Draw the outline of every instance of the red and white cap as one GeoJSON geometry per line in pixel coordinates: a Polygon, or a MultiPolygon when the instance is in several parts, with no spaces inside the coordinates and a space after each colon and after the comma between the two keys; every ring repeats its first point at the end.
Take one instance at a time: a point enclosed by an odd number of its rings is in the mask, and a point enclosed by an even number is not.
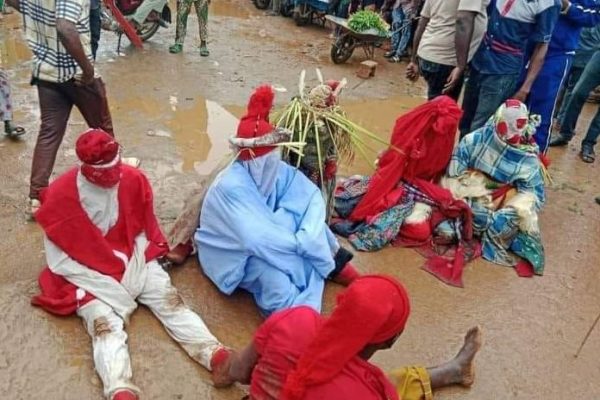
{"type": "Polygon", "coordinates": [[[120,146],[111,135],[100,129],[90,129],[82,134],[78,139],[75,146],[76,153],[81,163],[80,169],[85,178],[92,183],[98,186],[106,188],[113,187],[119,182],[121,173],[121,165],[120,146]]]}

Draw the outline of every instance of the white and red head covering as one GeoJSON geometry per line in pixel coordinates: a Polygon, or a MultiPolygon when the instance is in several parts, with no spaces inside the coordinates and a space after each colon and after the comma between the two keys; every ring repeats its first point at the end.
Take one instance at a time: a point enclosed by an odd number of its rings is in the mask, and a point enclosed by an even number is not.
{"type": "MultiPolygon", "coordinates": [[[[241,119],[238,126],[236,137],[242,139],[252,139],[264,136],[272,132],[274,128],[269,121],[269,114],[272,108],[274,99],[274,91],[270,85],[264,85],[257,88],[251,96],[247,108],[247,112],[241,119]]],[[[245,161],[255,157],[260,157],[272,151],[276,146],[260,146],[258,147],[250,147],[240,148],[238,159],[245,161]]]]}
{"type": "Polygon", "coordinates": [[[94,184],[103,188],[109,188],[114,186],[119,182],[121,174],[121,165],[120,146],[111,135],[100,129],[90,129],[82,134],[78,139],[75,146],[77,155],[81,163],[80,170],[82,174],[89,182],[94,184]]]}
{"type": "Polygon", "coordinates": [[[500,139],[509,144],[515,146],[532,144],[534,141],[532,133],[531,134],[529,113],[525,104],[518,100],[514,99],[508,99],[499,107],[494,117],[495,129],[500,139]]]}

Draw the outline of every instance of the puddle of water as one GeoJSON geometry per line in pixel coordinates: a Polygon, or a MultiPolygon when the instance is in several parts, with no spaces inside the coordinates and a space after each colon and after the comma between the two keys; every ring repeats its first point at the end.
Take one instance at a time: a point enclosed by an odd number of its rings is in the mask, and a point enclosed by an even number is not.
{"type": "Polygon", "coordinates": [[[194,165],[195,170],[202,175],[206,175],[210,173],[214,167],[229,151],[229,147],[228,138],[234,135],[237,129],[238,122],[238,118],[232,114],[227,110],[215,102],[206,100],[206,109],[208,115],[206,129],[206,135],[210,139],[211,145],[203,162],[196,162],[194,165]]]}
{"type": "Polygon", "coordinates": [[[221,1],[212,1],[209,7],[209,13],[213,15],[219,16],[239,18],[246,19],[250,17],[250,13],[245,6],[241,5],[239,2],[221,1]]]}

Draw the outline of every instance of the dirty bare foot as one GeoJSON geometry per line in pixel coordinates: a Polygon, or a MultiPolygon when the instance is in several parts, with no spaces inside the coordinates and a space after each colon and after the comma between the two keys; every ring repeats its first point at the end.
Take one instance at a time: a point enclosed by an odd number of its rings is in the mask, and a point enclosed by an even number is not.
{"type": "Polygon", "coordinates": [[[213,383],[216,388],[222,388],[230,386],[234,383],[234,379],[230,375],[229,371],[231,366],[232,359],[235,355],[232,350],[224,348],[220,348],[212,356],[210,363],[212,371],[211,376],[213,383]]]}
{"type": "Polygon", "coordinates": [[[453,361],[455,362],[458,368],[457,370],[458,374],[456,381],[459,384],[466,387],[472,386],[474,379],[474,368],[473,361],[482,344],[482,332],[480,327],[477,326],[470,329],[465,336],[464,342],[463,346],[453,361]]]}

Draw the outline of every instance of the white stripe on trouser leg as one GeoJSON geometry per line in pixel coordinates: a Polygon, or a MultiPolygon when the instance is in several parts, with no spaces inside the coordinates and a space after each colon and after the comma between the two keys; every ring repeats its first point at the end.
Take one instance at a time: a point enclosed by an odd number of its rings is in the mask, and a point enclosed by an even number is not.
{"type": "Polygon", "coordinates": [[[105,396],[110,399],[114,392],[118,389],[129,389],[139,394],[139,389],[131,383],[132,373],[127,343],[127,335],[123,328],[123,320],[106,304],[96,299],[88,303],[77,310],[77,314],[84,320],[84,325],[92,339],[95,368],[103,383],[105,396]]]}
{"type": "Polygon", "coordinates": [[[145,286],[138,299],[140,303],[146,305],[162,323],[171,337],[180,344],[189,355],[196,361],[209,370],[211,357],[216,350],[222,346],[209,330],[199,315],[187,307],[172,284],[169,276],[155,260],[147,264],[148,272],[145,286]]]}

